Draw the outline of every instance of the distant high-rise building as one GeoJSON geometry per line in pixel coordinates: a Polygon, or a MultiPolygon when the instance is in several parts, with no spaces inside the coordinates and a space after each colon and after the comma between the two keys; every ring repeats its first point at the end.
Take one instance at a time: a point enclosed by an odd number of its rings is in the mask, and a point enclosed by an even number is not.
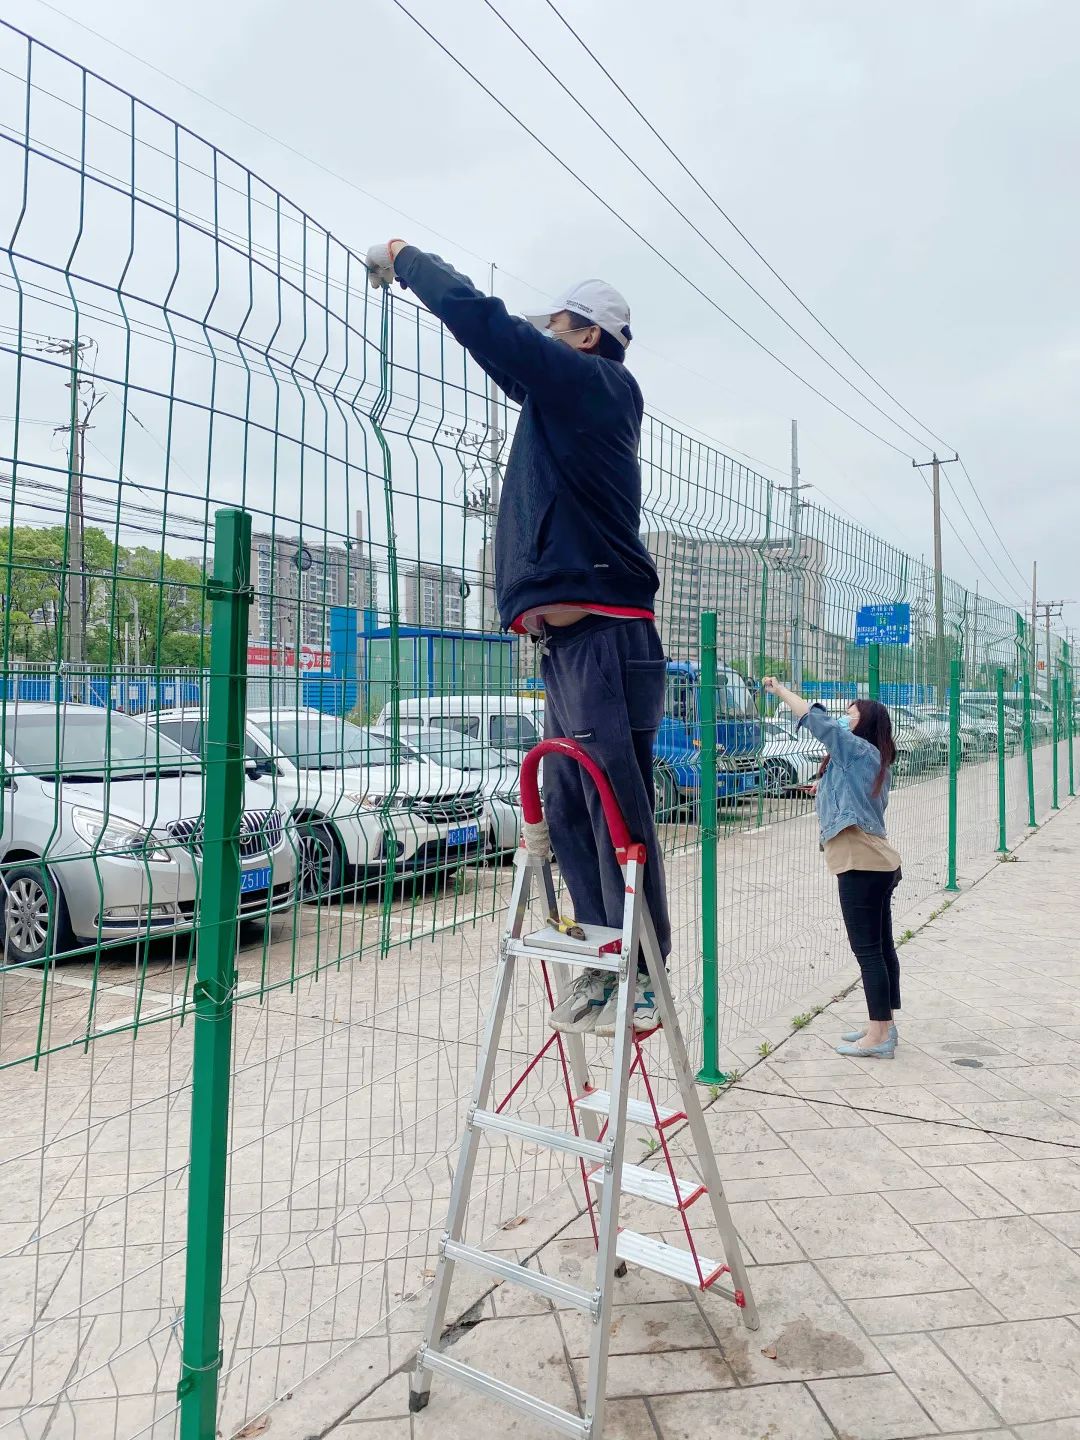
{"type": "Polygon", "coordinates": [[[370,608],[373,588],[370,560],[365,551],[362,535],[358,530],[357,538],[341,544],[320,544],[304,535],[258,532],[251,536],[251,568],[255,597],[250,613],[249,634],[255,644],[290,646],[298,644],[326,650],[329,646],[331,608],[350,605],[360,610],[370,608]]]}

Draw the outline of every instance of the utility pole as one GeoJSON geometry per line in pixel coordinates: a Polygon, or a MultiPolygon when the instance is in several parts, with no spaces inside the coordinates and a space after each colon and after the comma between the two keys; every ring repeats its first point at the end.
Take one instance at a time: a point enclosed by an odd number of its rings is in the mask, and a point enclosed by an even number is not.
{"type": "MultiPolygon", "coordinates": [[[[1051,660],[1051,619],[1061,617],[1065,606],[1074,602],[1067,600],[1054,600],[1040,601],[1036,600],[1035,609],[1043,614],[1045,631],[1046,675],[1046,695],[1049,702],[1053,686],[1053,668],[1051,660]]],[[[1035,688],[1037,692],[1037,680],[1035,688]]]]}
{"type": "Polygon", "coordinates": [[[935,650],[935,668],[936,700],[940,704],[948,686],[948,673],[945,648],[941,521],[940,486],[940,465],[950,463],[956,463],[959,459],[958,452],[950,459],[940,460],[935,451],[930,462],[917,462],[912,459],[912,467],[919,469],[932,466],[934,562],[935,650]]]}
{"type": "Polygon", "coordinates": [[[84,546],[84,503],[83,482],[85,437],[93,411],[105,396],[97,392],[93,375],[85,376],[81,373],[82,353],[97,345],[93,338],[83,337],[70,340],[50,340],[38,347],[42,352],[66,355],[70,361],[70,377],[68,387],[71,393],[68,424],[57,427],[55,433],[67,433],[69,457],[67,520],[68,535],[65,592],[66,621],[64,658],[74,671],[75,695],[80,698],[85,661],[86,577],[84,546]]]}
{"type": "Polygon", "coordinates": [[[790,491],[791,563],[790,567],[791,647],[791,672],[792,688],[800,694],[803,686],[803,635],[802,631],[803,589],[803,571],[801,551],[801,515],[802,503],[799,498],[800,490],[814,488],[800,483],[799,477],[797,420],[791,419],[791,486],[776,486],[780,490],[790,491]]]}

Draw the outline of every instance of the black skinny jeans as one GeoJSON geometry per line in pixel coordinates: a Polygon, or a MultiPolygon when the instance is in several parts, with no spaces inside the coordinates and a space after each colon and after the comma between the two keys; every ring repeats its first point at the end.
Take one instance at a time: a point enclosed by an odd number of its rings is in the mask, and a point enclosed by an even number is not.
{"type": "Polygon", "coordinates": [[[894,1010],[900,1009],[899,962],[893,938],[891,907],[893,893],[902,876],[898,868],[895,872],[853,870],[838,874],[839,898],[850,944],[860,966],[869,1019],[873,1021],[891,1021],[894,1010]]]}

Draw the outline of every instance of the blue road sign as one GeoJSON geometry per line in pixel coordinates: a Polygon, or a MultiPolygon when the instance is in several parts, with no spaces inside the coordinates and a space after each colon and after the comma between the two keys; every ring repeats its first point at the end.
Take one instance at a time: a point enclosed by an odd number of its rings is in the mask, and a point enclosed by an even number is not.
{"type": "Polygon", "coordinates": [[[867,605],[859,608],[856,617],[855,644],[860,647],[872,644],[893,645],[908,645],[911,639],[910,605],[902,603],[887,605],[867,605]]]}

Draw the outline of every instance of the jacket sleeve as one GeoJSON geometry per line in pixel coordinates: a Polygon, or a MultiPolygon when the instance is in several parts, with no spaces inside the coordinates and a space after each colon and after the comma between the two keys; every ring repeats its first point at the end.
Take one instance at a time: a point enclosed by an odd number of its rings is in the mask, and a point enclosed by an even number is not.
{"type": "Polygon", "coordinates": [[[799,728],[805,726],[814,736],[824,744],[830,756],[841,768],[845,768],[857,757],[868,742],[856,736],[836,718],[828,713],[821,704],[814,704],[800,721],[799,728]]]}
{"type": "Polygon", "coordinates": [[[397,255],[394,272],[444,324],[488,374],[518,404],[530,393],[542,401],[572,404],[593,377],[595,366],[567,346],[550,341],[528,321],[511,316],[501,300],[483,293],[439,257],[406,245],[397,255]]]}

